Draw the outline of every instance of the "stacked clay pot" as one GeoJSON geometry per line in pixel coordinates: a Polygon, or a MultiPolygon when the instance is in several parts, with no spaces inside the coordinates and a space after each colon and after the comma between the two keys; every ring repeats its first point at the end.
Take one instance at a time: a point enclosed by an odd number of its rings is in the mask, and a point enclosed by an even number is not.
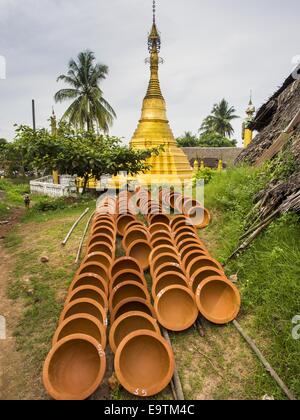
{"type": "Polygon", "coordinates": [[[172,232],[174,244],[180,256],[181,267],[184,272],[190,288],[191,292],[195,295],[196,303],[200,313],[208,320],[219,325],[226,324],[235,319],[239,312],[241,303],[240,295],[238,290],[234,284],[227,278],[221,264],[210,256],[204,244],[199,238],[195,227],[189,224],[189,219],[184,216],[175,216],[170,225],[172,232]]]}
{"type": "Polygon", "coordinates": [[[43,382],[49,395],[58,400],[84,400],[93,394],[101,384],[106,370],[106,360],[105,351],[107,339],[106,335],[109,287],[109,274],[115,260],[115,247],[117,231],[114,216],[109,215],[110,209],[116,205],[112,198],[101,203],[97,212],[93,219],[87,244],[86,254],[70,286],[63,310],[60,317],[58,326],[53,339],[52,348],[45,362],[43,372],[43,382]]]}
{"type": "Polygon", "coordinates": [[[151,245],[153,249],[150,256],[150,268],[152,279],[152,295],[157,316],[159,323],[168,330],[175,331],[183,331],[191,327],[195,322],[198,316],[198,310],[195,301],[194,295],[191,291],[183,269],[182,269],[180,256],[174,243],[170,226],[170,221],[169,217],[163,214],[149,216],[150,225],[149,230],[151,234],[151,245]]]}
{"type": "Polygon", "coordinates": [[[150,245],[150,235],[145,225],[136,217],[129,213],[117,215],[118,234],[123,238],[122,243],[127,255],[116,259],[109,272],[109,293],[110,329],[109,340],[110,346],[115,355],[115,372],[119,382],[129,393],[139,397],[148,397],[158,394],[170,383],[174,373],[175,364],[172,349],[162,336],[156,318],[156,314],[152,304],[144,273],[148,265],[144,260],[148,261],[151,250],[150,245]],[[148,250],[145,255],[145,248],[148,250]]]}

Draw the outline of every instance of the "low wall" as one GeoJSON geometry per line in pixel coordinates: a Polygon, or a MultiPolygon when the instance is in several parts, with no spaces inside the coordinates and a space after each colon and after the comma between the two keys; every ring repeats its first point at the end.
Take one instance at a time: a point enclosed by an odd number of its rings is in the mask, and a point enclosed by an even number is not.
{"type": "Polygon", "coordinates": [[[188,157],[189,161],[192,161],[198,159],[212,159],[223,160],[224,164],[228,166],[233,166],[235,160],[244,149],[242,148],[204,148],[197,147],[193,148],[181,148],[188,157]]]}
{"type": "Polygon", "coordinates": [[[32,194],[36,194],[43,195],[55,198],[57,198],[65,196],[69,196],[76,191],[75,183],[75,179],[76,178],[64,175],[60,177],[60,184],[54,184],[52,176],[48,176],[40,179],[35,180],[30,182],[30,190],[32,194]]]}

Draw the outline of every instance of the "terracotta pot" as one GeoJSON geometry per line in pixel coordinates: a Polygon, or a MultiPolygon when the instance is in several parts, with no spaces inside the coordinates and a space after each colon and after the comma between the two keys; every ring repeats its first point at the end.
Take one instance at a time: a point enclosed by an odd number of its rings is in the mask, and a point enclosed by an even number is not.
{"type": "Polygon", "coordinates": [[[143,275],[143,273],[140,267],[139,263],[136,259],[129,257],[122,257],[115,260],[115,261],[111,268],[109,275],[110,275],[110,279],[114,278],[116,275],[118,273],[125,270],[133,270],[137,271],[143,275]]]}
{"type": "Polygon", "coordinates": [[[183,227],[179,227],[176,231],[175,230],[173,236],[174,234],[175,239],[179,238],[182,234],[185,234],[198,238],[198,234],[196,230],[191,226],[181,226],[183,227]]]}
{"type": "Polygon", "coordinates": [[[153,249],[154,249],[160,246],[165,246],[165,245],[169,246],[174,247],[174,244],[171,238],[158,238],[151,242],[151,244],[153,249]]]}
{"type": "Polygon", "coordinates": [[[65,302],[65,306],[66,306],[71,302],[78,299],[84,299],[86,298],[95,300],[98,303],[102,306],[105,311],[109,310],[108,309],[108,301],[107,296],[104,292],[97,287],[93,286],[82,286],[77,288],[70,293],[69,293],[65,302]]]}
{"type": "Polygon", "coordinates": [[[181,265],[181,261],[179,257],[174,252],[172,253],[168,253],[160,255],[154,258],[155,259],[151,262],[150,269],[152,279],[156,277],[156,273],[163,264],[168,263],[171,268],[172,264],[177,264],[181,265]]]}
{"type": "Polygon", "coordinates": [[[46,359],[43,369],[43,383],[48,394],[53,398],[57,400],[85,400],[95,392],[101,384],[106,370],[106,359],[104,351],[97,340],[90,336],[82,334],[75,334],[64,338],[57,343],[51,350],[46,359]]]}
{"type": "Polygon", "coordinates": [[[132,228],[126,231],[125,235],[122,242],[123,249],[125,250],[134,242],[138,240],[141,240],[149,242],[150,241],[150,237],[148,233],[145,229],[142,229],[135,227],[132,228]]]}
{"type": "Polygon", "coordinates": [[[115,248],[112,248],[110,244],[103,242],[97,242],[89,247],[87,250],[87,255],[96,252],[102,252],[106,254],[113,260],[114,260],[115,256],[115,248]]]}
{"type": "Polygon", "coordinates": [[[101,221],[109,221],[114,223],[115,219],[113,215],[97,215],[97,212],[94,218],[93,217],[93,221],[92,223],[94,224],[101,221]]]}
{"type": "Polygon", "coordinates": [[[181,232],[180,234],[175,236],[175,238],[174,242],[175,242],[177,246],[183,241],[186,239],[188,239],[192,238],[198,242],[198,238],[196,234],[192,232],[181,232]]]}
{"type": "Polygon", "coordinates": [[[153,224],[149,227],[149,231],[151,235],[151,236],[158,232],[160,232],[164,231],[168,233],[171,233],[170,228],[169,226],[163,223],[157,223],[153,224]]]}
{"type": "Polygon", "coordinates": [[[195,294],[200,283],[210,277],[216,276],[227,279],[226,278],[224,271],[219,270],[216,268],[207,266],[200,269],[196,271],[190,280],[189,283],[190,288],[192,289],[195,294]]]}
{"type": "Polygon", "coordinates": [[[106,329],[96,317],[86,314],[77,314],[79,315],[74,315],[68,318],[60,324],[56,331],[52,343],[53,347],[57,342],[66,337],[75,334],[84,334],[92,337],[97,340],[98,343],[101,344],[102,348],[105,349],[107,340],[106,337],[106,329]]]}
{"type": "Polygon", "coordinates": [[[86,273],[84,274],[75,276],[70,286],[68,294],[69,293],[82,286],[94,286],[101,290],[105,293],[106,296],[108,296],[108,285],[107,281],[100,276],[97,275],[93,273],[86,273]]]}
{"type": "Polygon", "coordinates": [[[173,253],[176,255],[178,255],[178,253],[175,247],[170,245],[163,245],[153,249],[150,255],[149,260],[151,262],[158,256],[167,253],[173,253]]]}
{"type": "Polygon", "coordinates": [[[178,233],[185,230],[190,230],[196,234],[198,234],[196,227],[188,223],[187,222],[187,221],[180,220],[173,224],[172,230],[173,234],[180,234],[178,233]]]}
{"type": "Polygon", "coordinates": [[[198,207],[194,207],[196,208],[192,208],[187,214],[187,217],[195,224],[198,229],[203,229],[209,225],[211,220],[211,216],[208,210],[204,208],[198,207]]]}
{"type": "Polygon", "coordinates": [[[147,240],[138,240],[130,244],[126,251],[126,255],[133,258],[137,260],[140,266],[143,271],[147,270],[149,267],[149,257],[152,250],[151,246],[147,240]]]}
{"type": "Polygon", "coordinates": [[[110,330],[109,339],[110,346],[113,353],[116,353],[117,348],[123,340],[125,338],[133,332],[143,330],[149,330],[160,334],[160,329],[158,325],[156,320],[149,315],[143,312],[139,312],[129,312],[124,314],[117,319],[112,326],[110,330]]]}
{"type": "Polygon", "coordinates": [[[189,211],[193,208],[198,207],[202,208],[203,206],[199,201],[189,198],[184,200],[183,205],[182,211],[184,214],[188,214],[189,211]]]}
{"type": "Polygon", "coordinates": [[[241,302],[240,293],[234,284],[230,281],[221,277],[216,276],[210,277],[200,283],[197,289],[196,296],[196,300],[199,311],[207,320],[219,325],[224,325],[234,320],[237,316],[240,310],[241,302]]]}
{"type": "Polygon", "coordinates": [[[160,231],[151,235],[151,236],[150,242],[152,243],[158,239],[162,239],[164,238],[171,239],[173,243],[173,241],[172,236],[170,232],[164,231],[160,231]]]}
{"type": "Polygon", "coordinates": [[[157,214],[155,215],[151,215],[149,216],[149,220],[150,224],[162,223],[167,225],[168,227],[170,223],[170,220],[168,216],[164,214],[157,214]]]}
{"type": "Polygon", "coordinates": [[[190,280],[196,271],[204,267],[209,266],[215,267],[221,271],[224,271],[222,266],[219,262],[208,256],[203,256],[205,257],[197,257],[191,261],[187,268],[186,272],[190,280]]]}
{"type": "Polygon", "coordinates": [[[175,209],[175,201],[176,201],[178,197],[182,197],[182,195],[180,193],[174,192],[171,195],[170,193],[169,203],[171,208],[174,209],[175,209]]]}
{"type": "Polygon", "coordinates": [[[153,283],[152,291],[152,295],[154,299],[155,299],[160,292],[164,289],[170,286],[174,286],[177,285],[181,286],[188,287],[188,283],[186,278],[184,274],[173,271],[172,272],[170,268],[169,267],[170,271],[163,273],[156,277],[156,278],[153,283]]]}
{"type": "Polygon", "coordinates": [[[102,278],[108,283],[109,282],[108,269],[102,264],[94,262],[90,262],[81,265],[76,274],[76,275],[80,276],[79,275],[87,273],[93,273],[98,275],[102,278]]]}
{"type": "Polygon", "coordinates": [[[59,325],[66,319],[71,316],[79,314],[84,313],[91,315],[95,317],[107,328],[107,319],[106,312],[102,306],[93,299],[84,298],[82,299],[77,299],[71,302],[65,306],[62,312],[59,321],[59,325]]]}
{"type": "Polygon", "coordinates": [[[124,232],[128,232],[130,229],[135,227],[136,228],[145,229],[147,232],[147,229],[145,225],[139,220],[137,220],[130,222],[126,227],[126,231],[124,232]]]}
{"type": "Polygon", "coordinates": [[[144,275],[141,274],[141,272],[134,270],[127,270],[129,269],[118,272],[114,277],[113,277],[110,283],[109,288],[111,294],[113,290],[113,289],[118,286],[125,282],[129,281],[137,283],[141,285],[146,289],[148,288],[144,275]]]}
{"type": "Polygon", "coordinates": [[[184,275],[184,272],[180,263],[174,263],[166,262],[168,263],[161,264],[157,269],[155,273],[155,277],[152,278],[153,280],[154,283],[158,277],[165,273],[167,273],[170,271],[178,273],[184,275]]]}
{"type": "Polygon", "coordinates": [[[91,232],[89,238],[90,239],[100,234],[101,235],[107,235],[111,237],[113,241],[114,242],[116,238],[116,234],[114,230],[112,228],[108,227],[98,227],[97,229],[93,231],[93,229],[91,232]]]}
{"type": "Polygon", "coordinates": [[[200,249],[196,250],[193,250],[186,254],[184,258],[183,259],[181,255],[182,265],[185,270],[186,270],[189,265],[195,258],[202,257],[210,257],[210,256],[207,251],[204,251],[200,249]]]}
{"type": "Polygon", "coordinates": [[[99,234],[92,237],[88,240],[88,248],[93,245],[99,242],[104,242],[108,244],[113,248],[115,247],[115,241],[111,236],[103,234],[99,234]]]}
{"type": "Polygon", "coordinates": [[[136,221],[136,217],[132,215],[128,214],[124,214],[119,217],[117,221],[117,229],[119,236],[123,237],[124,234],[128,224],[134,221],[136,221]]]}
{"type": "Polygon", "coordinates": [[[106,267],[108,269],[109,269],[113,262],[112,258],[107,255],[106,253],[100,252],[93,252],[95,253],[90,253],[85,256],[82,262],[82,264],[93,262],[99,263],[106,267]]]}
{"type": "Polygon", "coordinates": [[[194,295],[188,287],[178,286],[169,286],[161,291],[157,296],[154,303],[155,309],[159,323],[167,329],[176,332],[185,330],[191,327],[197,319],[198,315],[198,311],[194,296],[194,295]]]}
{"type": "Polygon", "coordinates": [[[207,254],[208,254],[208,252],[204,245],[201,245],[197,242],[193,243],[190,243],[181,248],[179,252],[182,260],[184,259],[187,254],[193,251],[201,251],[207,254]]]}
{"type": "Polygon", "coordinates": [[[185,199],[181,194],[177,196],[174,201],[174,209],[181,213],[182,213],[183,208],[182,207],[185,199]]]}
{"type": "Polygon", "coordinates": [[[123,300],[129,298],[134,298],[136,297],[144,299],[150,302],[150,296],[147,289],[141,284],[135,282],[127,281],[115,287],[112,292],[109,299],[109,309],[111,313],[115,307],[123,300]]]}
{"type": "Polygon", "coordinates": [[[199,246],[205,248],[204,244],[201,241],[201,240],[191,236],[177,243],[177,247],[179,251],[180,254],[182,250],[189,246],[191,247],[194,246],[198,245],[199,246]]]}
{"type": "Polygon", "coordinates": [[[152,305],[147,300],[140,298],[129,298],[125,299],[117,305],[111,313],[110,321],[112,326],[115,321],[115,320],[125,313],[129,312],[136,311],[144,312],[156,319],[156,314],[152,305]]]}
{"type": "Polygon", "coordinates": [[[115,221],[107,219],[108,220],[97,220],[93,223],[91,227],[91,231],[95,231],[97,229],[102,227],[105,228],[109,228],[116,232],[116,226],[115,221]]]}
{"type": "Polygon", "coordinates": [[[175,366],[174,356],[171,348],[167,342],[158,334],[148,330],[141,330],[132,333],[125,338],[120,344],[117,350],[115,358],[115,370],[118,380],[125,389],[130,393],[139,397],[150,397],[159,393],[167,387],[173,377],[175,366]]]}
{"type": "Polygon", "coordinates": [[[179,222],[182,222],[187,223],[187,220],[185,216],[183,215],[177,215],[173,217],[172,218],[170,222],[170,227],[172,231],[173,229],[175,224],[179,222]]]}

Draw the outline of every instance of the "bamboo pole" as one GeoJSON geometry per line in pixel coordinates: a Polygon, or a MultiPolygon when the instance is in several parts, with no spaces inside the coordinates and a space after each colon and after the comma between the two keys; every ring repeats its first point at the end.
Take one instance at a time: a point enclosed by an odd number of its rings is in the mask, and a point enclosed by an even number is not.
{"type": "Polygon", "coordinates": [[[73,225],[69,232],[68,233],[66,237],[62,243],[62,246],[65,246],[73,232],[79,223],[86,215],[90,209],[88,207],[76,221],[73,225]]]}
{"type": "MultiPolygon", "coordinates": [[[[185,400],[182,386],[178,372],[176,366],[175,367],[173,379],[173,383],[176,391],[178,401],[183,401],[185,400]]],[[[164,337],[171,347],[172,347],[171,341],[167,330],[164,328],[162,329],[163,335],[164,337]]]]}
{"type": "Polygon", "coordinates": [[[81,254],[81,253],[83,246],[86,235],[89,228],[89,226],[93,216],[94,216],[95,212],[93,212],[89,218],[84,231],[79,245],[77,254],[75,262],[75,264],[78,264],[81,254]]]}
{"type": "Polygon", "coordinates": [[[233,324],[238,331],[248,344],[257,356],[271,376],[274,379],[281,389],[290,400],[296,400],[296,398],[293,394],[278,375],[263,355],[254,342],[245,332],[237,321],[233,321],[233,324]]]}

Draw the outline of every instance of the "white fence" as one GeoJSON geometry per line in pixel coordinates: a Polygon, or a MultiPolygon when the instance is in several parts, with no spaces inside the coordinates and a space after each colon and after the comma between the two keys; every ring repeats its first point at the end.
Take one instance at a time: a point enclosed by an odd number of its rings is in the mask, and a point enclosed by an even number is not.
{"type": "Polygon", "coordinates": [[[76,188],[75,179],[77,178],[70,176],[66,175],[62,175],[60,178],[60,184],[54,184],[52,176],[44,177],[30,182],[30,189],[31,193],[36,194],[43,195],[55,198],[58,197],[69,196],[74,193],[76,193],[76,188]]]}

